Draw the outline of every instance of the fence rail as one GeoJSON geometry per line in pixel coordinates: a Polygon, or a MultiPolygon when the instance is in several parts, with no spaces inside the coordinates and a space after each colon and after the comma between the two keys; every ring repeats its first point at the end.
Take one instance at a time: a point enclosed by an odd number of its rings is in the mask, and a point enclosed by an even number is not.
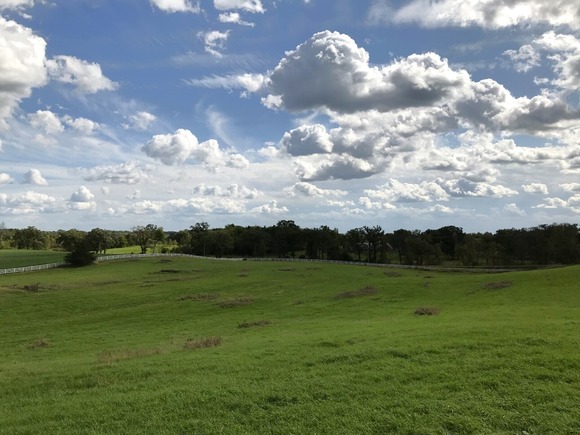
{"type": "MultiPolygon", "coordinates": [[[[138,259],[156,257],[183,257],[203,259],[208,260],[231,261],[283,262],[305,262],[335,264],[352,265],[389,268],[406,269],[426,270],[448,272],[463,272],[467,271],[485,273],[499,273],[512,271],[516,269],[460,268],[448,268],[433,266],[422,266],[358,262],[334,260],[303,259],[283,258],[222,258],[198,256],[189,254],[171,253],[156,253],[152,254],[123,254],[99,256],[96,262],[127,259],[138,259]]],[[[65,262],[5,269],[0,269],[0,275],[31,272],[42,270],[51,269],[66,266],[65,262]]]]}

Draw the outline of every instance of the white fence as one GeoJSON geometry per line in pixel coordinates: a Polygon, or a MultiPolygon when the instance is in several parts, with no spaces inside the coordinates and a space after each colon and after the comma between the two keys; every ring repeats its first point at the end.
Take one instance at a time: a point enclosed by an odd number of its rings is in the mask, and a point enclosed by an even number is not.
{"type": "MultiPolygon", "coordinates": [[[[160,254],[125,254],[102,256],[98,257],[97,262],[114,260],[129,259],[136,259],[156,257],[185,257],[209,260],[232,261],[253,261],[276,262],[306,262],[336,264],[353,265],[376,267],[404,269],[413,269],[439,271],[453,272],[458,271],[476,271],[484,273],[496,273],[513,271],[515,269],[487,269],[465,268],[445,268],[433,266],[422,266],[391,264],[356,262],[333,260],[304,259],[282,258],[221,258],[198,256],[188,254],[170,253],[160,254]]],[[[0,269],[0,275],[30,272],[61,267],[66,265],[66,263],[54,263],[48,264],[16,268],[0,269]]]]}

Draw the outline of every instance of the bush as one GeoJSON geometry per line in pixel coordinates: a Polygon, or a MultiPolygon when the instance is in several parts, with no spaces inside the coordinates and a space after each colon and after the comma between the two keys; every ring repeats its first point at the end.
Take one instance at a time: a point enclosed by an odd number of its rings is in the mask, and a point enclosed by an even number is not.
{"type": "Polygon", "coordinates": [[[85,248],[80,247],[67,254],[65,257],[65,262],[71,266],[76,267],[80,267],[90,265],[95,263],[97,259],[97,254],[85,248]]]}

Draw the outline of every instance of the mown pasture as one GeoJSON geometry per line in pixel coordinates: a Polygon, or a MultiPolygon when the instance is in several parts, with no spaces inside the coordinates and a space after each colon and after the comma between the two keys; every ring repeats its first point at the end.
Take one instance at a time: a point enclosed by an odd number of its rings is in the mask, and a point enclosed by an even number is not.
{"type": "Polygon", "coordinates": [[[0,250],[0,269],[4,269],[38,265],[63,262],[66,253],[61,251],[43,250],[25,250],[10,249],[6,250],[0,250]]]}
{"type": "Polygon", "coordinates": [[[114,261],[78,269],[61,269],[0,277],[0,434],[42,433],[76,434],[85,433],[190,433],[211,434],[279,433],[338,434],[384,433],[580,434],[580,267],[495,274],[454,273],[315,263],[217,261],[182,258],[150,258],[128,261],[114,261]]]}

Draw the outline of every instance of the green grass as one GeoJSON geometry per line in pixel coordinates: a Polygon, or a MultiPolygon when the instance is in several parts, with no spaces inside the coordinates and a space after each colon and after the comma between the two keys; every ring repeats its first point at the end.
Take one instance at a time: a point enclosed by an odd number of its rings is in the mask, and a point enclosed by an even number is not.
{"type": "Polygon", "coordinates": [[[11,268],[54,263],[62,262],[66,254],[62,251],[26,250],[18,250],[15,249],[11,250],[0,250],[0,269],[11,268]]]}
{"type": "Polygon", "coordinates": [[[247,433],[368,434],[569,434],[580,433],[580,267],[489,275],[400,270],[400,277],[390,269],[308,263],[226,262],[182,258],[156,259],[108,262],[82,269],[62,269],[23,275],[0,276],[0,392],[0,434],[53,433],[65,434],[158,433],[242,434],[247,433]],[[434,308],[435,315],[414,315],[417,308],[434,308]]]}

